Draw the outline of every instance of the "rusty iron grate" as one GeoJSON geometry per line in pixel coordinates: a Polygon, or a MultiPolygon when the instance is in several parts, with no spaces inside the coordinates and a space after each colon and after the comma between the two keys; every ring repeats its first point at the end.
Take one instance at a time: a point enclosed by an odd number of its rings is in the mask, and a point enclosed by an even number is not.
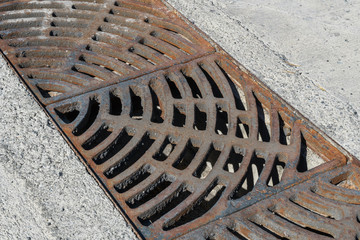
{"type": "Polygon", "coordinates": [[[208,239],[337,238],[344,236],[360,238],[360,209],[360,182],[358,161],[331,140],[246,70],[169,6],[159,0],[99,0],[47,1],[9,0],[0,4],[0,47],[4,55],[14,67],[87,167],[116,205],[133,225],[142,239],[208,239]]]}

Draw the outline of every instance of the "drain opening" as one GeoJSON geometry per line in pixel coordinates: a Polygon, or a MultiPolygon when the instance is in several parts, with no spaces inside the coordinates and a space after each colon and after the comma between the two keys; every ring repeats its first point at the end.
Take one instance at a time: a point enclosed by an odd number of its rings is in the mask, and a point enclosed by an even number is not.
{"type": "Polygon", "coordinates": [[[191,162],[195,157],[199,149],[199,147],[194,146],[192,140],[189,140],[186,145],[184,149],[177,160],[174,162],[173,167],[178,168],[176,169],[182,170],[186,169],[190,164],[191,162]]]}
{"type": "Polygon", "coordinates": [[[221,196],[225,189],[225,185],[221,184],[218,180],[215,180],[207,189],[196,201],[183,211],[175,217],[164,224],[163,230],[167,231],[183,225],[188,223],[202,216],[210,210],[214,206],[221,196]]]}
{"type": "Polygon", "coordinates": [[[322,230],[316,229],[317,226],[304,226],[303,220],[298,220],[296,216],[291,216],[291,218],[288,217],[287,214],[285,214],[279,211],[277,211],[277,207],[276,205],[269,208],[268,207],[268,211],[269,211],[275,215],[277,217],[289,223],[297,226],[303,229],[308,231],[325,237],[334,238],[329,232],[326,232],[322,230]]]}
{"type": "Polygon", "coordinates": [[[153,156],[154,159],[159,161],[163,161],[167,159],[174,149],[176,145],[175,143],[171,142],[172,138],[171,136],[168,136],[164,141],[161,146],[160,148],[153,156]]]}
{"type": "Polygon", "coordinates": [[[200,90],[197,84],[193,78],[189,76],[186,75],[184,71],[181,71],[182,74],[185,78],[191,90],[193,98],[202,98],[202,95],[200,90]]]}
{"type": "Polygon", "coordinates": [[[153,183],[144,190],[132,197],[126,201],[127,205],[131,208],[136,208],[142,205],[155,197],[159,194],[169,186],[170,186],[174,179],[173,177],[166,175],[168,174],[164,174],[161,176],[153,183]]]}
{"type": "Polygon", "coordinates": [[[114,92],[110,92],[110,109],[109,113],[112,115],[121,115],[122,111],[122,105],[120,97],[114,92]]]}
{"type": "Polygon", "coordinates": [[[194,121],[193,128],[196,130],[200,130],[202,131],[206,129],[207,123],[207,115],[205,110],[203,110],[207,108],[204,105],[196,104],[194,108],[194,121]]]}
{"type": "Polygon", "coordinates": [[[280,183],[284,170],[286,164],[285,162],[280,160],[279,156],[277,156],[276,155],[275,160],[273,164],[273,167],[270,173],[267,183],[268,186],[274,186],[280,183]]]}
{"type": "Polygon", "coordinates": [[[136,120],[141,120],[143,117],[143,110],[142,101],[141,97],[136,94],[135,93],[132,88],[129,88],[130,92],[131,102],[131,106],[130,117],[136,120]]]}
{"type": "Polygon", "coordinates": [[[217,61],[216,63],[217,65],[223,74],[227,82],[230,87],[233,94],[235,105],[235,107],[239,110],[247,110],[247,105],[246,96],[244,92],[239,86],[235,85],[236,79],[232,78],[220,65],[217,61]]]}
{"type": "Polygon", "coordinates": [[[265,226],[264,225],[260,219],[259,221],[259,218],[255,216],[253,216],[249,218],[249,220],[262,230],[267,233],[271,236],[276,238],[277,239],[285,240],[289,240],[291,239],[282,236],[277,233],[275,229],[268,228],[265,226]]]}
{"type": "Polygon", "coordinates": [[[247,238],[237,231],[235,227],[227,227],[226,229],[235,237],[238,239],[242,240],[246,240],[249,238],[247,238]]]}
{"type": "Polygon", "coordinates": [[[90,128],[95,121],[99,113],[100,105],[98,101],[95,97],[91,97],[89,100],[89,103],[87,112],[84,117],[78,125],[72,132],[75,136],[79,136],[83,134],[84,132],[90,128]]]}
{"type": "Polygon", "coordinates": [[[79,107],[77,103],[70,103],[72,104],[67,104],[60,107],[54,109],[56,114],[57,114],[62,121],[66,124],[70,124],[71,123],[78,117],[79,113],[80,113],[78,109],[79,107]]]}
{"type": "Polygon", "coordinates": [[[278,114],[279,122],[280,134],[279,138],[279,142],[283,145],[290,145],[291,141],[291,127],[285,123],[281,115],[282,114],[278,114]]]}
{"type": "Polygon", "coordinates": [[[259,178],[260,175],[264,167],[265,163],[265,159],[257,156],[254,152],[248,166],[247,170],[245,174],[242,178],[239,184],[235,189],[231,195],[230,199],[238,199],[245,195],[251,191],[252,191],[259,178]]]}
{"type": "Polygon", "coordinates": [[[220,135],[227,135],[228,131],[229,122],[228,121],[228,115],[226,111],[225,111],[223,107],[217,104],[216,107],[216,121],[215,132],[220,135]]]}
{"type": "Polygon", "coordinates": [[[150,176],[154,170],[154,168],[148,164],[147,164],[143,166],[139,169],[140,170],[135,171],[131,176],[119,183],[114,186],[115,190],[120,193],[123,193],[128,191],[134,187],[142,182],[150,176]]]}
{"type": "Polygon", "coordinates": [[[186,109],[185,105],[182,105],[178,104],[173,106],[173,116],[172,125],[179,127],[183,127],[185,125],[186,121],[186,109]]]}
{"type": "Polygon", "coordinates": [[[129,168],[131,166],[144,155],[154,142],[155,140],[150,138],[150,133],[146,132],[136,146],[124,157],[117,163],[104,172],[104,175],[108,178],[112,178],[129,168]]]}
{"type": "Polygon", "coordinates": [[[325,161],[324,159],[323,159],[314,152],[307,144],[307,142],[302,133],[301,134],[301,141],[300,154],[297,167],[297,171],[300,172],[305,172],[314,168],[326,162],[325,161]]]}
{"type": "Polygon", "coordinates": [[[155,222],[167,213],[173,209],[185,200],[191,193],[183,183],[179,188],[175,190],[172,194],[160,203],[148,211],[142,214],[138,217],[139,221],[145,226],[148,226],[155,222]]]}
{"type": "Polygon", "coordinates": [[[55,97],[64,93],[67,90],[61,89],[60,85],[56,90],[55,88],[54,90],[54,85],[50,86],[47,86],[43,84],[37,84],[36,86],[40,93],[44,98],[48,98],[55,97]]]}
{"type": "Polygon", "coordinates": [[[90,150],[94,148],[106,139],[112,132],[106,124],[103,124],[95,133],[94,135],[93,135],[81,145],[86,150],[90,150]]]}
{"type": "Polygon", "coordinates": [[[193,174],[193,176],[197,177],[201,179],[202,179],[206,178],[214,167],[221,153],[222,152],[216,149],[215,149],[213,144],[212,143],[205,157],[193,174]]]}
{"type": "Polygon", "coordinates": [[[244,150],[239,148],[240,147],[233,147],[231,150],[227,160],[225,164],[224,165],[223,169],[231,173],[234,173],[238,171],[240,167],[244,157],[244,150]]]}
{"type": "Polygon", "coordinates": [[[163,112],[161,108],[161,106],[159,102],[159,99],[153,88],[150,85],[149,87],[150,91],[152,100],[152,112],[151,121],[157,123],[161,123],[164,121],[163,116],[163,112]]]}
{"type": "Polygon", "coordinates": [[[211,87],[213,94],[215,98],[223,98],[223,96],[219,88],[214,79],[204,68],[204,64],[200,63],[198,65],[200,69],[205,76],[209,83],[211,87]]]}
{"type": "Polygon", "coordinates": [[[236,132],[236,137],[241,138],[245,138],[243,139],[249,138],[249,126],[243,122],[239,117],[237,121],[236,132]]]}
{"type": "Polygon", "coordinates": [[[258,99],[255,95],[255,93],[253,93],[254,99],[255,97],[256,102],[258,117],[258,140],[261,141],[266,142],[270,142],[271,131],[271,127],[270,114],[268,110],[258,99]]]}
{"type": "Polygon", "coordinates": [[[131,136],[128,132],[126,128],[123,128],[120,133],[116,138],[107,148],[102,151],[92,159],[97,164],[101,164],[108,160],[114,156],[121,150],[129,143],[133,136],[131,136]]]}
{"type": "Polygon", "coordinates": [[[180,99],[182,98],[181,94],[177,85],[177,83],[175,83],[175,81],[170,80],[169,76],[165,75],[165,78],[168,85],[170,89],[171,94],[174,99],[180,99]]]}

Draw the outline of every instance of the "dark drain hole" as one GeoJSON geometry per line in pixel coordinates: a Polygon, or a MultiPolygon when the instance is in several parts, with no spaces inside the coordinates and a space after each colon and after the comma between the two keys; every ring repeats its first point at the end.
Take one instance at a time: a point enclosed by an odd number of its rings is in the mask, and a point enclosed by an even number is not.
{"type": "Polygon", "coordinates": [[[258,224],[255,220],[249,219],[252,223],[253,223],[258,227],[264,231],[277,239],[285,240],[289,240],[289,238],[283,237],[282,237],[272,230],[267,228],[259,223],[258,224]]]}
{"type": "Polygon", "coordinates": [[[297,226],[301,228],[305,229],[318,235],[320,235],[331,238],[334,238],[331,234],[315,229],[311,227],[299,225],[299,224],[289,219],[284,216],[283,216],[276,212],[276,207],[270,207],[268,210],[272,213],[276,215],[278,217],[289,223],[297,226]]]}
{"type": "Polygon", "coordinates": [[[93,161],[97,164],[101,164],[103,163],[114,156],[116,154],[131,140],[133,136],[130,136],[126,130],[127,129],[122,129],[122,130],[118,136],[116,138],[108,147],[93,158],[93,161]]]}
{"type": "Polygon", "coordinates": [[[172,182],[172,178],[171,180],[166,174],[164,174],[155,181],[155,183],[151,184],[148,188],[130,199],[126,201],[127,205],[131,208],[136,208],[140,206],[155,197],[168,187],[172,182]]]}
{"type": "Polygon", "coordinates": [[[173,111],[173,119],[172,123],[173,125],[178,127],[182,127],[184,126],[186,122],[185,107],[182,105],[175,106],[174,104],[173,111]]]}
{"type": "Polygon", "coordinates": [[[205,76],[209,83],[211,87],[214,97],[219,98],[223,98],[223,96],[220,90],[213,77],[205,70],[204,71],[203,64],[199,64],[199,67],[205,76]]]}
{"type": "Polygon", "coordinates": [[[218,159],[221,153],[221,151],[215,150],[213,145],[211,145],[205,157],[199,166],[195,171],[193,174],[193,176],[197,177],[201,179],[202,179],[206,178],[211,171],[218,159]]]}
{"type": "Polygon", "coordinates": [[[70,105],[65,105],[60,108],[55,108],[55,112],[59,117],[65,124],[68,124],[72,122],[76,119],[79,114],[79,112],[76,108],[78,107],[77,104],[68,104],[70,105]]]}
{"type": "Polygon", "coordinates": [[[153,169],[150,165],[147,165],[143,166],[129,177],[121,182],[122,183],[117,184],[114,186],[116,191],[120,193],[123,193],[129,190],[143,181],[148,177],[151,175],[153,169]]]}
{"type": "Polygon", "coordinates": [[[162,144],[159,150],[153,156],[154,159],[159,161],[163,161],[166,160],[171,153],[174,149],[176,145],[176,144],[170,142],[169,137],[167,137],[162,144]]]}
{"type": "Polygon", "coordinates": [[[124,171],[134,164],[138,159],[140,159],[151,146],[155,140],[150,138],[150,135],[147,131],[137,145],[128,154],[117,163],[113,166],[106,170],[104,174],[107,178],[112,178],[124,171]]]}
{"type": "Polygon", "coordinates": [[[130,88],[131,106],[130,117],[137,120],[141,120],[142,119],[143,111],[142,101],[141,97],[140,97],[134,93],[134,91],[130,88]]]}
{"type": "Polygon", "coordinates": [[[200,110],[200,108],[196,105],[195,104],[194,113],[194,118],[195,116],[193,127],[196,130],[204,130],[206,129],[207,121],[207,116],[206,112],[200,110]]]}
{"type": "Polygon", "coordinates": [[[96,133],[92,136],[82,144],[82,146],[85,150],[89,150],[92,149],[98,145],[108,137],[112,132],[113,131],[109,131],[109,127],[106,125],[104,124],[95,132],[96,133]]]}
{"type": "Polygon", "coordinates": [[[270,116],[269,112],[258,99],[253,92],[254,97],[256,101],[258,116],[258,140],[261,141],[266,142],[270,142],[271,127],[270,126],[270,116]]]}
{"type": "Polygon", "coordinates": [[[161,123],[164,121],[163,118],[163,112],[160,105],[158,96],[157,95],[153,89],[153,88],[149,86],[150,91],[152,99],[152,112],[151,121],[157,123],[161,123]]]}
{"type": "Polygon", "coordinates": [[[185,78],[191,90],[192,94],[194,98],[202,98],[202,95],[200,90],[198,86],[193,78],[186,75],[185,74],[182,70],[181,72],[182,74],[185,78]]]}
{"type": "Polygon", "coordinates": [[[235,103],[236,108],[239,110],[247,110],[245,106],[246,102],[245,101],[245,95],[242,91],[243,99],[243,101],[239,93],[240,90],[239,90],[224,69],[220,66],[218,62],[216,62],[216,63],[226,79],[230,87],[234,97],[235,103]]]}
{"type": "Polygon", "coordinates": [[[280,183],[281,181],[281,180],[285,166],[285,162],[280,161],[278,156],[276,156],[273,166],[273,167],[270,173],[267,183],[268,186],[274,186],[280,183]]]}
{"type": "Polygon", "coordinates": [[[79,136],[83,134],[86,130],[88,130],[95,121],[97,116],[99,112],[100,105],[96,98],[90,98],[89,100],[89,104],[87,112],[85,115],[85,116],[79,124],[72,132],[75,136],[79,136]]]}
{"type": "Polygon", "coordinates": [[[226,162],[223,168],[226,172],[227,171],[231,173],[234,173],[238,171],[243,160],[243,153],[238,152],[237,153],[233,147],[226,162]]]}
{"type": "Polygon", "coordinates": [[[112,92],[110,92],[110,109],[109,113],[112,115],[121,115],[122,110],[122,106],[121,99],[112,92]]]}
{"type": "Polygon", "coordinates": [[[159,219],[167,213],[173,209],[185,200],[191,193],[191,192],[186,189],[186,186],[182,185],[177,189],[177,190],[163,201],[148,211],[144,213],[138,217],[139,221],[145,226],[149,226],[150,225],[159,219]]]}
{"type": "Polygon", "coordinates": [[[240,118],[238,118],[237,122],[236,133],[236,137],[241,138],[249,138],[249,126],[246,124],[242,122],[240,118]]]}
{"type": "Polygon", "coordinates": [[[265,161],[265,159],[257,157],[255,153],[253,155],[248,166],[247,170],[245,174],[242,178],[239,184],[235,189],[230,198],[233,199],[238,199],[245,195],[251,191],[252,191],[256,183],[259,178],[262,171],[264,167],[265,161]]]}
{"type": "Polygon", "coordinates": [[[193,146],[191,140],[189,140],[186,145],[184,149],[177,160],[174,162],[173,167],[174,167],[180,170],[183,170],[188,167],[192,160],[193,160],[199,149],[198,147],[193,146]]]}
{"type": "Polygon", "coordinates": [[[279,138],[279,142],[284,145],[288,145],[290,144],[291,132],[291,128],[287,126],[286,125],[280,114],[278,114],[279,122],[280,134],[279,138]]]}
{"type": "Polygon", "coordinates": [[[216,121],[215,132],[220,135],[227,135],[228,131],[228,124],[229,124],[228,120],[228,116],[227,112],[223,110],[220,106],[217,105],[216,107],[217,111],[216,116],[216,121]]]}
{"type": "Polygon", "coordinates": [[[247,238],[246,238],[237,231],[236,232],[235,228],[231,228],[227,227],[226,229],[233,235],[237,238],[241,240],[247,240],[247,238]]]}
{"type": "Polygon", "coordinates": [[[190,222],[200,217],[206,213],[214,206],[221,196],[225,189],[225,185],[220,185],[216,179],[207,189],[203,195],[190,206],[181,213],[163,225],[163,230],[167,231],[175,228],[190,222]]]}
{"type": "Polygon", "coordinates": [[[173,97],[173,98],[178,99],[182,99],[181,94],[175,82],[171,80],[170,79],[169,77],[165,75],[165,77],[166,81],[169,86],[171,93],[173,97]]]}
{"type": "MultiPolygon", "coordinates": [[[[37,85],[36,85],[41,95],[45,98],[49,98],[54,97],[58,95],[62,94],[62,93],[64,90],[57,89],[59,90],[57,91],[54,89],[46,89],[45,86],[40,86],[40,84],[37,85]]],[[[54,88],[54,86],[49,86],[50,88],[54,88]]]]}

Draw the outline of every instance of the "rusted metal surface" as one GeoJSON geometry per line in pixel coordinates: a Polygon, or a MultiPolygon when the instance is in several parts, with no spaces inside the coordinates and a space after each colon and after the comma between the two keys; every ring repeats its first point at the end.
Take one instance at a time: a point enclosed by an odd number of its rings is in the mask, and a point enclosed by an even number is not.
{"type": "Polygon", "coordinates": [[[105,0],[73,1],[60,0],[54,1],[39,1],[20,0],[0,2],[0,48],[42,103],[46,105],[52,102],[64,99],[84,92],[119,82],[179,63],[187,61],[213,51],[211,45],[206,41],[191,27],[160,1],[105,0]]]}
{"type": "Polygon", "coordinates": [[[213,222],[190,233],[180,238],[181,240],[192,239],[212,239],[315,239],[359,239],[360,235],[360,169],[358,165],[348,165],[324,173],[265,200],[258,202],[250,207],[213,222]]]}
{"type": "Polygon", "coordinates": [[[249,75],[242,71],[221,53],[208,56],[136,79],[118,84],[50,105],[47,109],[105,186],[146,238],[153,239],[172,238],[246,207],[303,181],[321,172],[347,164],[347,157],[310,128],[308,123],[254,81],[249,75]],[[311,166],[311,161],[325,164],[319,167],[311,166]]]}
{"type": "Polygon", "coordinates": [[[104,1],[8,1],[0,5],[0,34],[2,38],[0,46],[5,55],[14,66],[57,124],[66,138],[107,193],[138,231],[140,237],[148,239],[170,239],[180,237],[186,239],[226,239],[230,238],[267,239],[280,237],[291,238],[320,238],[346,236],[354,238],[358,226],[356,220],[359,184],[357,161],[338,146],[224,52],[216,45],[212,45],[174,11],[159,1],[104,1]]]}

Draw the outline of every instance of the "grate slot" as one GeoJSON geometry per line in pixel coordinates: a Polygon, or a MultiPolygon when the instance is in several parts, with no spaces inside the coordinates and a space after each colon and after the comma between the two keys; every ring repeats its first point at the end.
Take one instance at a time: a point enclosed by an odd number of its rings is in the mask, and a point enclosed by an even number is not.
{"type": "Polygon", "coordinates": [[[185,125],[186,121],[186,109],[184,105],[174,105],[173,108],[173,117],[172,124],[175,126],[179,127],[183,127],[185,125]]]}
{"type": "Polygon", "coordinates": [[[161,106],[162,104],[159,103],[159,98],[157,94],[156,94],[154,90],[150,85],[149,87],[150,91],[152,100],[152,112],[151,121],[156,123],[160,123],[164,122],[163,116],[163,112],[161,106]]]}
{"type": "Polygon", "coordinates": [[[172,210],[186,199],[191,193],[183,183],[179,188],[174,191],[170,196],[154,207],[146,212],[142,214],[138,217],[139,221],[145,226],[148,226],[155,222],[167,213],[172,210]]]}
{"type": "Polygon", "coordinates": [[[89,99],[89,102],[88,109],[84,117],[74,130],[72,132],[75,136],[79,136],[86,132],[92,125],[95,121],[99,113],[100,107],[100,105],[98,101],[95,97],[93,97],[89,99]]]}
{"type": "Polygon", "coordinates": [[[120,133],[116,138],[107,148],[102,151],[92,159],[97,164],[101,164],[105,162],[114,156],[121,150],[129,143],[133,136],[132,136],[128,133],[127,129],[122,129],[120,133]]]}
{"type": "Polygon", "coordinates": [[[222,152],[214,148],[214,145],[212,144],[209,149],[205,157],[199,166],[193,174],[193,176],[197,177],[201,179],[202,179],[206,178],[214,167],[221,153],[222,152]]]}
{"type": "Polygon", "coordinates": [[[238,199],[242,197],[251,191],[252,191],[259,178],[260,175],[264,167],[265,163],[265,159],[257,156],[254,152],[249,163],[247,170],[245,174],[242,178],[238,186],[236,187],[231,196],[231,199],[238,199]]]}
{"type": "Polygon", "coordinates": [[[225,190],[225,186],[219,183],[216,179],[207,189],[198,200],[197,200],[185,210],[177,216],[163,225],[163,230],[168,231],[172,229],[188,223],[200,217],[206,213],[214,206],[221,196],[224,190],[225,190]]]}
{"type": "Polygon", "coordinates": [[[114,187],[118,193],[124,193],[128,191],[148,178],[154,170],[153,167],[147,164],[143,166],[139,169],[140,170],[135,171],[132,175],[121,182],[115,185],[114,187]]]}
{"type": "Polygon", "coordinates": [[[217,104],[216,107],[216,121],[215,132],[220,135],[227,135],[228,131],[229,122],[228,121],[228,114],[224,109],[222,106],[217,104]]]}
{"type": "Polygon", "coordinates": [[[145,153],[151,146],[154,142],[155,140],[150,138],[150,133],[146,132],[144,135],[135,147],[124,157],[114,165],[105,171],[104,174],[107,178],[112,178],[124,171],[131,166],[142,157],[145,153]]]}
{"type": "Polygon", "coordinates": [[[177,160],[174,162],[173,167],[178,168],[176,169],[182,170],[186,169],[190,164],[191,162],[195,157],[199,149],[199,147],[194,146],[192,142],[194,141],[190,140],[189,140],[186,145],[184,149],[177,160]]]}
{"type": "Polygon", "coordinates": [[[94,148],[106,139],[112,132],[106,124],[103,124],[96,132],[96,133],[83,143],[82,146],[85,150],[90,150],[94,148]]]}
{"type": "Polygon", "coordinates": [[[224,165],[223,169],[228,172],[233,173],[237,172],[241,166],[244,156],[243,150],[237,147],[232,147],[232,148],[228,157],[225,164],[224,165]]]}
{"type": "Polygon", "coordinates": [[[132,88],[129,88],[130,92],[131,100],[131,106],[130,117],[136,120],[141,120],[143,116],[143,109],[142,100],[140,96],[139,96],[134,92],[132,88]]]}
{"type": "Polygon", "coordinates": [[[160,148],[153,156],[154,159],[160,161],[165,161],[174,150],[176,144],[172,142],[172,137],[168,135],[162,144],[160,148]]]}
{"type": "Polygon", "coordinates": [[[161,176],[153,183],[144,190],[132,197],[126,201],[127,205],[131,208],[136,208],[144,204],[150,200],[155,197],[168,187],[169,187],[174,180],[173,178],[165,174],[161,176]]]}

